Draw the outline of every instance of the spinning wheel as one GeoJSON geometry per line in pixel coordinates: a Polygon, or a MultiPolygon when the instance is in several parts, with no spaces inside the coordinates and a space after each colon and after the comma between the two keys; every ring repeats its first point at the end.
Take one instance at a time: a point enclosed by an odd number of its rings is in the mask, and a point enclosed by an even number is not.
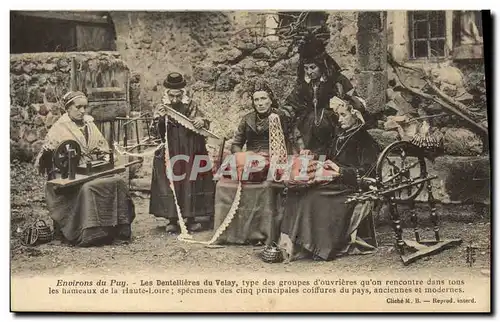
{"type": "MultiPolygon", "coordinates": [[[[377,181],[385,188],[397,187],[403,185],[414,183],[416,179],[425,179],[427,176],[427,171],[425,159],[423,151],[418,147],[407,141],[398,141],[391,144],[384,149],[380,155],[377,161],[376,171],[377,181]]],[[[406,187],[406,188],[397,190],[394,194],[395,201],[400,202],[411,202],[421,193],[425,186],[424,181],[422,183],[406,187]]]]}
{"type": "Polygon", "coordinates": [[[405,266],[420,258],[432,255],[450,247],[461,244],[462,239],[441,239],[438,217],[436,210],[436,202],[433,195],[431,181],[438,176],[428,176],[425,158],[425,150],[407,141],[397,141],[386,147],[379,156],[376,167],[376,179],[358,177],[359,191],[348,198],[347,203],[371,201],[382,201],[388,203],[395,236],[395,243],[405,266]],[[414,210],[415,200],[425,187],[427,192],[427,201],[430,211],[430,218],[433,224],[434,238],[425,240],[421,238],[416,211],[414,210]],[[411,210],[411,221],[415,240],[403,240],[403,230],[398,208],[399,203],[408,203],[411,210]],[[376,187],[365,192],[361,189],[367,181],[376,187]]]}
{"type": "Polygon", "coordinates": [[[55,150],[53,156],[53,161],[55,166],[61,171],[63,178],[68,176],[72,179],[74,179],[75,170],[81,156],[81,148],[77,142],[73,140],[66,140],[59,144],[55,150]]]}

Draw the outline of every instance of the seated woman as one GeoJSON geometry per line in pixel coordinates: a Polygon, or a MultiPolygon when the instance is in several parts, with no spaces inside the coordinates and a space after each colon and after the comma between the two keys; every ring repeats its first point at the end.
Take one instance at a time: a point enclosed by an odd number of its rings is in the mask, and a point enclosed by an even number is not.
{"type": "MultiPolygon", "coordinates": [[[[62,234],[63,239],[76,246],[95,246],[111,242],[116,239],[130,240],[131,234],[131,225],[135,217],[134,205],[129,194],[127,183],[121,178],[117,176],[109,176],[95,179],[73,188],[67,188],[57,193],[51,184],[47,183],[45,188],[47,204],[51,217],[54,222],[54,229],[56,234],[62,234]]],[[[51,128],[46,136],[44,146],[37,157],[36,164],[40,172],[46,174],[50,180],[60,176],[54,171],[53,158],[53,153],[59,144],[67,140],[74,140],[80,145],[82,157],[80,159],[79,166],[86,166],[87,161],[96,160],[99,156],[110,151],[108,144],[102,134],[94,123],[92,117],[86,114],[88,103],[86,96],[80,92],[69,92],[63,98],[64,107],[66,111],[51,128]]]]}
{"type": "MultiPolygon", "coordinates": [[[[275,191],[268,180],[267,166],[260,172],[250,173],[248,179],[240,178],[243,182],[241,197],[237,213],[224,233],[219,239],[219,243],[248,244],[271,243],[273,238],[271,233],[274,220],[276,199],[275,191]]],[[[269,116],[277,111],[277,102],[271,89],[265,82],[257,81],[250,90],[254,110],[243,117],[235,133],[230,152],[236,157],[236,164],[240,170],[245,161],[246,156],[256,153],[269,160],[270,142],[270,132],[269,116]],[[246,152],[242,151],[246,144],[246,152]]],[[[216,189],[215,216],[214,227],[217,229],[226,217],[235,197],[237,182],[222,178],[218,183],[216,189]]]]}
{"type": "Polygon", "coordinates": [[[375,165],[380,149],[378,145],[363,127],[365,123],[361,113],[345,102],[337,98],[333,98],[330,104],[337,105],[336,112],[339,122],[338,135],[327,156],[328,158],[324,164],[324,169],[330,173],[332,179],[323,184],[304,188],[289,189],[281,227],[280,245],[285,248],[292,259],[310,255],[315,259],[330,260],[336,257],[340,253],[350,252],[354,246],[362,245],[366,249],[374,248],[356,235],[361,224],[368,223],[364,220],[371,211],[370,204],[358,205],[345,204],[347,196],[357,190],[357,176],[369,176],[375,165]]]}

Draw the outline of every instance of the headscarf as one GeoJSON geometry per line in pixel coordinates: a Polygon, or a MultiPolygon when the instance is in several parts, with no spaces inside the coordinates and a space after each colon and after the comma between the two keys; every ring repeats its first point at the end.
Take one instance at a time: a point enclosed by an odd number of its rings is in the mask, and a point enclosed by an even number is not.
{"type": "Polygon", "coordinates": [[[83,92],[79,91],[71,91],[67,93],[62,97],[62,102],[65,110],[66,110],[70,107],[72,102],[73,102],[78,98],[87,98],[85,94],[83,92]]]}

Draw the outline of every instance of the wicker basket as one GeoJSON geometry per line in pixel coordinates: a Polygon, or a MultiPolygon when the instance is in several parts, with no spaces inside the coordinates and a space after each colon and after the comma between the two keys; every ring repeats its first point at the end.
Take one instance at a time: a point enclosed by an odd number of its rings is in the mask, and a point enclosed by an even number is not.
{"type": "Polygon", "coordinates": [[[277,245],[273,244],[275,245],[269,246],[268,246],[262,251],[261,256],[262,260],[267,263],[280,263],[284,261],[283,255],[280,249],[277,245]]]}
{"type": "Polygon", "coordinates": [[[44,220],[39,219],[32,225],[28,227],[23,231],[22,238],[22,244],[29,246],[34,246],[46,243],[52,241],[54,232],[46,223],[44,220]]]}

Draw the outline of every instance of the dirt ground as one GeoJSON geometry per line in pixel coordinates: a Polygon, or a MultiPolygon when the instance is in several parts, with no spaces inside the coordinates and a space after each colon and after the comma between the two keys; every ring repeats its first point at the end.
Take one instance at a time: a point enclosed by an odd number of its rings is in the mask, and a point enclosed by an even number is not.
{"type": "MultiPolygon", "coordinates": [[[[462,271],[472,275],[488,275],[490,267],[490,220],[476,220],[472,223],[460,221],[441,223],[441,232],[443,237],[462,238],[462,245],[420,260],[408,266],[403,265],[394,247],[394,234],[391,227],[386,225],[377,227],[379,247],[376,253],[367,255],[350,256],[327,262],[304,260],[296,261],[289,264],[266,264],[258,256],[263,247],[249,246],[229,246],[211,249],[198,244],[190,244],[176,240],[176,236],[165,234],[165,223],[148,214],[148,197],[143,195],[134,197],[137,216],[133,224],[133,239],[129,242],[122,242],[107,246],[88,248],[80,248],[68,246],[56,241],[33,247],[25,247],[19,242],[20,230],[36,218],[42,218],[51,224],[45,204],[43,193],[44,178],[38,177],[31,165],[14,162],[11,166],[11,273],[18,276],[51,275],[79,272],[110,273],[114,271],[138,273],[159,269],[166,271],[175,270],[186,272],[243,272],[247,271],[276,273],[287,272],[299,273],[304,272],[327,274],[337,271],[357,273],[364,272],[394,272],[411,274],[415,272],[436,271],[453,268],[454,271],[462,271]],[[471,243],[478,247],[475,265],[471,268],[466,261],[466,247],[471,243]]],[[[208,240],[211,236],[211,230],[195,234],[195,239],[208,240]]],[[[431,226],[423,229],[425,236],[433,237],[431,226]]],[[[411,238],[411,231],[407,230],[404,236],[411,238]]]]}

